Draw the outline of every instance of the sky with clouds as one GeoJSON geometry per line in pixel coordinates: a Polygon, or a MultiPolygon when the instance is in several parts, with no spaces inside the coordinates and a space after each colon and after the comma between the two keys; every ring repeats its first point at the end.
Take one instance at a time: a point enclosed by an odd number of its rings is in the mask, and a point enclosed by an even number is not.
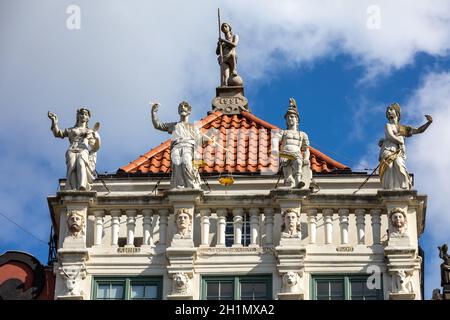
{"type": "Polygon", "coordinates": [[[172,120],[174,109],[182,99],[189,101],[193,107],[193,117],[198,120],[208,112],[220,78],[215,49],[218,35],[217,7],[221,8],[223,21],[228,21],[240,38],[238,69],[245,82],[245,90],[252,112],[262,119],[279,126],[284,126],[283,116],[290,96],[295,97],[300,107],[302,129],[308,133],[313,146],[357,171],[373,168],[377,165],[378,139],[382,136],[386,105],[397,100],[402,106],[402,122],[418,126],[424,122],[423,114],[430,114],[436,119],[426,133],[407,139],[408,169],[414,174],[416,190],[428,195],[427,224],[421,244],[426,253],[425,296],[430,297],[432,289],[440,286],[439,263],[437,246],[449,241],[450,216],[446,211],[450,162],[450,42],[450,1],[440,1],[301,1],[297,0],[195,1],[43,0],[39,1],[1,0],[0,5],[0,106],[4,119],[0,128],[0,165],[3,169],[0,185],[0,212],[32,232],[40,242],[0,215],[0,251],[15,249],[31,252],[43,262],[47,260],[47,241],[50,225],[46,196],[56,193],[59,179],[65,176],[64,154],[68,142],[53,138],[47,113],[49,109],[58,115],[62,128],[74,125],[76,108],[87,105],[92,111],[92,121],[101,121],[102,148],[98,155],[97,172],[114,172],[168,137],[153,129],[149,117],[149,101],[160,101],[161,119],[172,120]],[[67,29],[67,7],[77,5],[81,11],[80,29],[67,29]]]}

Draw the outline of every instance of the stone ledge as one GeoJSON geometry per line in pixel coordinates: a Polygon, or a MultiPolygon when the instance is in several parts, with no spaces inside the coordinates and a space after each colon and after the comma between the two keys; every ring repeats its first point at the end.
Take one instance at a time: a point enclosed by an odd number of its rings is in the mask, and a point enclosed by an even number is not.
{"type": "Polygon", "coordinates": [[[56,300],[84,300],[84,296],[82,295],[63,295],[62,296],[58,296],[57,295],[56,300]]]}
{"type": "Polygon", "coordinates": [[[389,300],[414,300],[415,298],[415,293],[389,293],[389,300]]]}
{"type": "Polygon", "coordinates": [[[394,198],[394,200],[400,200],[397,198],[408,197],[413,197],[413,198],[417,197],[417,190],[379,190],[377,191],[377,195],[378,197],[387,198],[394,198]]]}
{"type": "Polygon", "coordinates": [[[304,300],[304,294],[302,293],[278,293],[278,299],[281,300],[304,300]]]}
{"type": "Polygon", "coordinates": [[[279,189],[274,189],[270,190],[270,197],[275,199],[279,198],[292,200],[293,199],[303,199],[309,196],[311,193],[309,189],[281,188],[277,188],[279,189]]]}
{"type": "Polygon", "coordinates": [[[167,300],[193,300],[193,295],[178,295],[175,294],[171,295],[167,295],[167,300]]]}
{"type": "Polygon", "coordinates": [[[58,191],[57,193],[57,197],[58,197],[65,200],[71,200],[78,201],[86,199],[92,199],[96,198],[98,192],[94,191],[89,191],[69,190],[65,190],[63,191],[58,191]]]}

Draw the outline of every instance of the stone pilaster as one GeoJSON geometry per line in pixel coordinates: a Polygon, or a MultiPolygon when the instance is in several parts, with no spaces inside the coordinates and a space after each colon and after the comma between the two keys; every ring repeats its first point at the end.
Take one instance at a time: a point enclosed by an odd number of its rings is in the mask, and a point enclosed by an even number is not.
{"type": "MultiPolygon", "coordinates": [[[[301,238],[281,238],[280,245],[275,248],[277,259],[277,269],[282,279],[283,284],[277,295],[278,299],[283,300],[302,300],[304,297],[303,288],[304,286],[303,281],[304,261],[306,254],[306,248],[301,243],[301,238]],[[290,280],[295,279],[294,282],[290,280]]],[[[280,206],[280,212],[282,213],[291,207],[300,213],[303,201],[309,196],[310,191],[301,189],[277,189],[270,192],[273,201],[280,206]]]]}
{"type": "Polygon", "coordinates": [[[96,192],[76,191],[60,191],[57,195],[63,205],[63,209],[60,213],[59,222],[60,220],[60,234],[63,240],[58,252],[59,261],[54,270],[57,276],[55,286],[55,299],[61,299],[80,300],[87,299],[84,292],[86,273],[85,263],[89,258],[89,252],[86,246],[86,235],[87,213],[92,204],[96,199],[96,192]]]}
{"type": "MultiPolygon", "coordinates": [[[[187,190],[169,190],[166,195],[169,202],[172,205],[174,213],[181,209],[187,209],[191,215],[192,219],[190,227],[191,227],[190,233],[191,237],[180,239],[173,239],[170,246],[165,252],[169,262],[167,269],[170,279],[172,279],[172,290],[171,294],[167,295],[167,299],[172,300],[193,300],[192,285],[192,279],[194,272],[193,268],[196,249],[192,238],[194,225],[195,210],[195,206],[203,197],[203,190],[185,189],[187,190]]],[[[176,231],[176,223],[173,219],[172,236],[176,231]]]]}

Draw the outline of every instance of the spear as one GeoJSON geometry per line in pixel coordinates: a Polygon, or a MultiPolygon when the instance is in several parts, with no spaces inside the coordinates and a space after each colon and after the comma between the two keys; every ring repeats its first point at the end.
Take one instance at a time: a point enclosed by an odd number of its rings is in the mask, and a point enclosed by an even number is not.
{"type": "Polygon", "coordinates": [[[220,8],[218,8],[218,24],[219,40],[219,45],[220,59],[220,63],[222,66],[223,62],[223,59],[222,44],[220,41],[221,39],[221,30],[220,13],[220,8]]]}

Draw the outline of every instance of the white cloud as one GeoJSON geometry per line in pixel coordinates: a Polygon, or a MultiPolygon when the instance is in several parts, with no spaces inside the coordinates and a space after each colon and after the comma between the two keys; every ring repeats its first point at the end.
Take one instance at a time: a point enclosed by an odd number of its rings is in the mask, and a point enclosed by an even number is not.
{"type": "Polygon", "coordinates": [[[368,78],[400,68],[413,62],[414,55],[419,52],[425,52],[434,55],[447,55],[450,47],[450,3],[446,1],[419,2],[403,1],[289,1],[246,1],[226,6],[237,25],[236,29],[247,37],[246,43],[241,46],[254,49],[244,51],[245,67],[251,77],[260,77],[270,72],[273,65],[288,65],[308,63],[325,56],[328,58],[338,54],[346,54],[352,56],[356,63],[366,68],[368,78]],[[380,10],[380,29],[367,29],[367,20],[372,16],[366,12],[369,5],[376,5],[380,10]],[[281,53],[286,59],[276,61],[273,56],[275,52],[281,53]]]}

